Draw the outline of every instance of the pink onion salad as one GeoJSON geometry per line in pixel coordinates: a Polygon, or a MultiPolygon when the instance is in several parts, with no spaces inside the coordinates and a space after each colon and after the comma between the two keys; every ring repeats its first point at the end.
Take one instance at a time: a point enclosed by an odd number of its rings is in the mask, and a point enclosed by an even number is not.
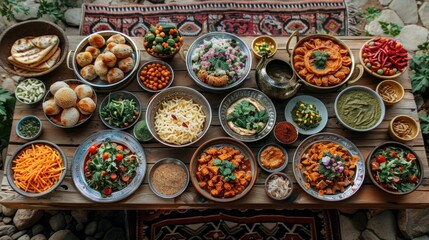
{"type": "Polygon", "coordinates": [[[226,86],[231,84],[238,80],[245,75],[245,68],[248,57],[239,46],[236,40],[232,39],[221,39],[215,38],[210,40],[204,40],[202,44],[193,52],[191,57],[192,63],[192,69],[200,80],[205,83],[213,86],[220,87],[226,86]]]}

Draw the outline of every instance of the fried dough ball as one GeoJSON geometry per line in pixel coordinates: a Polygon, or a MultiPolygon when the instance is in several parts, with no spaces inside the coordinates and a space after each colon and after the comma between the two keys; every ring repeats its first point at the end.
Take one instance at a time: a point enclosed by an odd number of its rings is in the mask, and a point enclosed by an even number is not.
{"type": "Polygon", "coordinates": [[[42,107],[43,105],[43,110],[46,115],[55,115],[60,113],[61,112],[61,108],[56,104],[54,98],[52,98],[48,100],[44,102],[43,101],[42,107]]]}
{"type": "Polygon", "coordinates": [[[89,44],[94,47],[96,48],[100,48],[104,46],[105,44],[105,39],[100,34],[96,33],[96,34],[91,35],[88,39],[89,44]]]}
{"type": "Polygon", "coordinates": [[[57,91],[61,88],[66,87],[67,87],[68,89],[69,85],[63,81],[58,81],[54,83],[50,86],[50,91],[54,96],[57,91]]]}
{"type": "Polygon", "coordinates": [[[79,84],[74,90],[78,98],[81,99],[88,97],[91,98],[93,95],[93,90],[90,85],[84,84],[79,84]]]}
{"type": "Polygon", "coordinates": [[[96,105],[94,101],[89,97],[86,97],[82,99],[77,103],[77,107],[80,112],[85,115],[88,115],[94,112],[96,108],[96,105]]]}
{"type": "Polygon", "coordinates": [[[105,65],[111,68],[115,66],[117,61],[117,59],[115,55],[111,52],[107,51],[99,55],[100,59],[102,60],[105,65]]]}
{"type": "Polygon", "coordinates": [[[91,53],[93,59],[96,59],[100,53],[100,49],[96,48],[92,46],[87,46],[85,50],[85,52],[87,52],[91,53]]]}
{"type": "Polygon", "coordinates": [[[130,72],[134,67],[135,63],[133,59],[134,58],[129,57],[128,58],[122,59],[118,62],[118,67],[125,73],[130,72]]]}
{"type": "Polygon", "coordinates": [[[133,50],[129,45],[123,44],[116,44],[112,49],[113,54],[118,58],[122,58],[121,59],[125,58],[130,57],[133,52],[133,50]]]}
{"type": "Polygon", "coordinates": [[[77,124],[79,120],[80,115],[78,110],[74,107],[66,109],[65,109],[62,111],[60,120],[62,125],[67,127],[71,127],[77,124]]]}
{"type": "Polygon", "coordinates": [[[58,106],[64,109],[70,108],[76,105],[77,100],[77,96],[75,92],[70,88],[62,87],[64,88],[61,88],[56,92],[54,96],[55,102],[58,106]]]}
{"type": "Polygon", "coordinates": [[[87,80],[90,81],[94,80],[97,76],[94,65],[90,64],[91,65],[88,65],[83,68],[82,68],[80,72],[82,77],[87,80]]]}
{"type": "Polygon", "coordinates": [[[109,38],[108,39],[106,42],[107,44],[111,42],[113,42],[119,44],[125,44],[126,42],[125,38],[120,34],[116,34],[114,35],[113,35],[109,38]]]}
{"type": "Polygon", "coordinates": [[[92,55],[91,53],[87,52],[81,52],[76,55],[76,60],[79,66],[83,67],[92,63],[93,60],[92,55]]]}
{"type": "Polygon", "coordinates": [[[107,81],[110,83],[114,83],[124,78],[124,73],[121,69],[117,68],[113,68],[109,70],[107,76],[107,81]]]}

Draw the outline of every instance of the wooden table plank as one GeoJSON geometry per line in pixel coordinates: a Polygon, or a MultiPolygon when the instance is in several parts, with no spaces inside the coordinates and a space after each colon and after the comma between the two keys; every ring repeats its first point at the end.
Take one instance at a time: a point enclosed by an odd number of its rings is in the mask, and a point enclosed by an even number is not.
{"type": "MultiPolygon", "coordinates": [[[[243,208],[338,208],[342,207],[351,208],[420,208],[429,207],[429,169],[422,136],[420,133],[416,139],[408,143],[423,160],[425,178],[423,184],[414,192],[406,196],[394,197],[378,189],[372,184],[367,176],[361,189],[352,197],[344,201],[332,203],[318,200],[308,195],[299,187],[294,178],[295,186],[293,197],[287,201],[277,202],[267,197],[264,191],[264,180],[269,175],[260,169],[255,186],[247,196],[233,203],[221,204],[210,202],[197,195],[196,191],[190,182],[185,193],[174,199],[163,199],[158,197],[151,192],[148,186],[146,176],[141,187],[130,197],[117,203],[106,204],[94,203],[84,198],[76,189],[71,178],[70,169],[65,180],[59,189],[45,197],[36,199],[26,198],[12,191],[5,178],[1,177],[0,203],[8,207],[19,208],[65,209],[73,208],[92,209],[143,209],[166,208],[170,209],[185,208],[210,208],[214,207],[243,208]]],[[[358,133],[345,129],[336,118],[334,113],[333,104],[339,91],[328,93],[312,93],[303,88],[299,90],[299,94],[310,94],[322,100],[327,105],[329,120],[323,132],[331,132],[339,134],[349,139],[359,148],[365,159],[374,146],[390,140],[387,130],[390,119],[399,114],[406,114],[418,119],[416,106],[409,79],[409,72],[405,72],[398,80],[404,87],[406,92],[403,100],[399,103],[386,108],[386,115],[384,121],[373,131],[365,133],[358,133]]],[[[190,78],[187,72],[185,62],[177,55],[172,59],[168,61],[175,70],[175,80],[172,86],[189,86],[202,92],[212,105],[213,116],[212,125],[206,135],[197,143],[183,149],[169,148],[153,140],[142,144],[147,158],[147,171],[161,158],[174,156],[188,164],[196,148],[202,143],[214,137],[227,136],[220,125],[218,114],[218,106],[226,94],[210,93],[200,89],[190,78]]],[[[13,129],[22,117],[31,114],[37,115],[43,122],[43,132],[39,139],[44,139],[57,143],[64,150],[71,166],[74,153],[79,144],[90,135],[107,128],[101,122],[98,115],[98,109],[88,122],[76,128],[66,129],[55,127],[47,121],[43,114],[41,105],[31,106],[17,103],[13,118],[13,129]]],[[[55,81],[75,78],[73,72],[63,63],[58,69],[45,76],[41,77],[48,87],[55,81]]],[[[147,104],[152,94],[143,91],[134,79],[125,89],[136,93],[143,106],[141,119],[143,119],[147,104]]],[[[359,48],[370,38],[364,37],[340,37],[351,49],[357,63],[359,48]]],[[[295,149],[306,136],[301,135],[295,144],[284,146],[288,152],[289,166],[283,171],[292,176],[293,172],[291,165],[295,149]]],[[[20,139],[12,130],[7,156],[8,161],[16,149],[27,141],[20,139]]],[[[255,155],[263,145],[272,142],[276,142],[272,132],[265,138],[257,142],[247,144],[255,155]]],[[[279,48],[275,58],[288,61],[289,57],[286,50],[286,37],[277,37],[279,48]]],[[[365,72],[361,78],[356,84],[363,85],[374,89],[380,81],[365,72]]],[[[284,109],[288,100],[273,100],[277,113],[277,121],[285,120],[284,109]]],[[[255,69],[257,62],[253,61],[251,72],[242,87],[257,88],[255,78],[255,69]]],[[[141,63],[154,59],[143,50],[143,38],[133,38],[141,50],[141,63]]],[[[70,49],[74,50],[83,37],[77,36],[69,36],[70,49]]],[[[107,93],[97,93],[99,104],[107,93]]],[[[243,40],[249,45],[254,38],[244,36],[243,40]]],[[[187,37],[184,48],[188,47],[193,39],[187,37]]],[[[294,45],[296,40],[292,40],[291,49],[294,45]]]]}

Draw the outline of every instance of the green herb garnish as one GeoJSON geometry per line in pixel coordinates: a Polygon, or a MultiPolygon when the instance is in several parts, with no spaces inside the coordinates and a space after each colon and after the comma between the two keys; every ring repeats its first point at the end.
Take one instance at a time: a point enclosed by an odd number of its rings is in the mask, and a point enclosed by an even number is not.
{"type": "Polygon", "coordinates": [[[403,27],[391,22],[387,22],[379,21],[381,27],[384,33],[389,35],[394,36],[394,37],[399,35],[403,27]]]}
{"type": "Polygon", "coordinates": [[[139,113],[138,110],[136,101],[132,99],[120,99],[116,100],[114,99],[110,99],[109,95],[108,103],[105,105],[100,113],[101,117],[110,125],[117,128],[122,128],[127,127],[136,120],[139,113]]]}
{"type": "Polygon", "coordinates": [[[314,64],[317,69],[325,69],[327,60],[328,60],[330,56],[329,53],[328,53],[324,51],[314,51],[312,54],[313,59],[314,57],[314,64]]]}
{"type": "Polygon", "coordinates": [[[219,167],[219,173],[223,176],[225,181],[235,180],[236,178],[235,173],[234,175],[234,170],[236,166],[231,162],[226,160],[215,159],[213,162],[213,165],[219,167]]]}
{"type": "Polygon", "coordinates": [[[323,157],[319,161],[319,173],[325,175],[326,179],[331,180],[332,180],[339,177],[343,172],[345,163],[343,159],[338,155],[337,154],[333,155],[330,151],[327,151],[323,153],[323,157]]]}
{"type": "Polygon", "coordinates": [[[227,116],[227,121],[232,121],[236,126],[250,130],[256,130],[257,133],[261,131],[265,126],[265,125],[268,120],[268,116],[265,110],[258,111],[256,107],[246,100],[243,100],[234,107],[234,111],[227,116]]]}

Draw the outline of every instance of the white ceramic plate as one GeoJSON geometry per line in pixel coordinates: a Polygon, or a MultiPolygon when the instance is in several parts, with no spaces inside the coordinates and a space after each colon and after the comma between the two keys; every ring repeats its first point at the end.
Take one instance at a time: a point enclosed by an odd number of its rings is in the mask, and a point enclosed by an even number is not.
{"type": "Polygon", "coordinates": [[[285,117],[287,121],[291,123],[295,126],[297,127],[299,133],[305,135],[310,135],[315,134],[323,130],[327,123],[328,119],[328,115],[326,106],[318,99],[314,97],[307,95],[301,95],[293,98],[289,101],[285,108],[285,117]],[[322,118],[320,124],[315,128],[306,130],[299,127],[298,126],[293,120],[291,112],[292,110],[299,101],[303,102],[306,104],[313,104],[319,112],[322,118]]]}

